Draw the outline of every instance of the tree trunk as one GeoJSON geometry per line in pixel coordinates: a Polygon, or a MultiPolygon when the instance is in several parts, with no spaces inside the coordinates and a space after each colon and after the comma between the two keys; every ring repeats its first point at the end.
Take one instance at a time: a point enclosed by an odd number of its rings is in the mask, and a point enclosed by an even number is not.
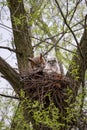
{"type": "MultiPolygon", "coordinates": [[[[30,66],[28,60],[28,56],[31,57],[33,56],[33,50],[32,48],[30,35],[31,33],[30,26],[28,30],[28,26],[26,17],[26,13],[24,7],[23,1],[21,0],[22,1],[16,0],[7,0],[7,1],[9,5],[10,12],[12,25],[14,37],[14,42],[16,49],[17,53],[16,53],[18,65],[19,71],[22,75],[26,73],[31,69],[28,69],[32,66],[30,66]],[[17,20],[21,21],[19,22],[21,23],[17,23],[17,20]]],[[[11,126],[11,130],[21,130],[19,129],[23,130],[26,129],[26,125],[24,129],[24,127],[22,127],[22,124],[27,122],[30,123],[30,121],[33,125],[33,128],[36,130],[49,130],[51,129],[47,127],[42,125],[36,125],[34,120],[33,120],[31,112],[29,115],[28,113],[28,109],[26,112],[25,103],[23,106],[19,105],[19,107],[16,113],[13,121],[11,126]],[[21,108],[22,106],[24,109],[21,113],[21,114],[24,118],[25,121],[20,121],[20,123],[18,123],[19,121],[20,120],[16,118],[18,114],[17,114],[21,108]]]]}
{"type": "Polygon", "coordinates": [[[17,59],[18,64],[19,72],[23,74],[23,73],[28,71],[30,66],[28,64],[28,56],[31,57],[33,56],[33,49],[31,43],[31,37],[30,39],[31,30],[28,24],[27,23],[26,13],[24,7],[23,0],[19,1],[20,0],[7,0],[9,6],[11,18],[13,32],[14,38],[14,42],[16,49],[18,53],[16,53],[17,59]]]}

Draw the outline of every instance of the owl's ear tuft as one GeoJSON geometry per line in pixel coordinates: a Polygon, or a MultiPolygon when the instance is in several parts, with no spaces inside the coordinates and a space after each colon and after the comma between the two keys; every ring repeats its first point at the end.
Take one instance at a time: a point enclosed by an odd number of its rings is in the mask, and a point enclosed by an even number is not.
{"type": "Polygon", "coordinates": [[[35,63],[33,59],[33,58],[28,57],[28,60],[33,63],[35,63]]]}

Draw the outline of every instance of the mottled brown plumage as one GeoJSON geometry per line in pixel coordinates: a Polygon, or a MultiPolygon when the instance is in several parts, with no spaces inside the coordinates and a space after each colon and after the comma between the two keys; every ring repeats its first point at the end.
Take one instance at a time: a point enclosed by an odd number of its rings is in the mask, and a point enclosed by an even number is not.
{"type": "Polygon", "coordinates": [[[41,53],[40,56],[35,57],[31,58],[28,58],[29,62],[30,61],[32,69],[37,68],[44,68],[45,66],[45,60],[42,55],[41,53]]]}

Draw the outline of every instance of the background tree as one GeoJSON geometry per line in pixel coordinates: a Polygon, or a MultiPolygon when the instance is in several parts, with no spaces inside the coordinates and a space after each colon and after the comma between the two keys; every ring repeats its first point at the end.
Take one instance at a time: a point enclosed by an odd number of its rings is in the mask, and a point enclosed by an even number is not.
{"type": "MultiPolygon", "coordinates": [[[[0,46],[0,48],[6,49],[15,53],[16,55],[18,68],[18,72],[13,69],[1,56],[0,59],[0,71],[3,75],[1,76],[8,81],[11,85],[13,89],[14,89],[17,96],[12,98],[14,98],[19,99],[19,104],[12,123],[11,124],[11,130],[17,130],[32,129],[39,130],[58,129],[65,130],[69,128],[70,129],[74,126],[79,127],[79,129],[83,129],[85,130],[85,127],[84,122],[86,122],[86,118],[84,121],[81,126],[80,121],[83,120],[83,109],[86,92],[85,94],[85,78],[86,78],[85,74],[87,66],[87,30],[86,32],[87,21],[86,23],[87,16],[85,15],[87,3],[85,0],[79,0],[71,1],[69,2],[68,0],[59,2],[56,0],[52,1],[32,0],[28,1],[16,0],[10,1],[12,0],[7,0],[6,2],[4,1],[1,2],[1,9],[4,9],[5,6],[7,6],[10,12],[10,16],[12,25],[13,35],[14,38],[13,43],[14,48],[12,48],[0,46]],[[60,62],[60,66],[64,66],[66,73],[66,75],[70,77],[71,80],[73,80],[72,88],[73,92],[69,98],[67,99],[71,98],[70,103],[68,103],[69,107],[67,109],[67,114],[65,115],[61,115],[61,123],[60,125],[55,117],[56,125],[56,126],[51,123],[49,119],[49,121],[45,123],[43,122],[36,123],[36,121],[32,114],[34,112],[34,108],[27,106],[28,105],[25,101],[21,102],[20,101],[19,96],[24,96],[24,93],[22,91],[23,85],[20,79],[20,75],[25,75],[28,71],[29,73],[30,66],[28,62],[28,56],[33,57],[35,51],[35,54],[42,52],[44,55],[51,54],[56,55],[58,59],[60,62]],[[77,96],[79,95],[79,91],[80,89],[82,95],[80,99],[80,103],[77,107],[76,105],[77,101],[77,96]],[[79,108],[78,117],[77,115],[71,116],[69,111],[73,111],[73,115],[77,112],[75,108],[75,107],[79,108]],[[75,119],[75,116],[77,116],[78,119],[74,121],[73,118],[75,119]],[[72,108],[73,105],[75,105],[74,109],[70,109],[72,108]],[[66,119],[62,118],[64,117],[67,115],[66,119]],[[74,114],[74,110],[76,111],[74,114]],[[63,123],[65,120],[65,124],[63,123]],[[69,120],[71,121],[66,121],[69,120]]],[[[37,105],[36,103],[36,107],[40,109],[39,104],[37,105]]],[[[31,102],[28,100],[27,102],[32,106],[31,102]]],[[[54,110],[58,113],[58,109],[54,110]]],[[[50,111],[52,111],[52,109],[50,106],[50,111]]],[[[6,27],[2,22],[1,24],[6,27]]],[[[47,113],[45,111],[45,117],[47,113]]],[[[0,95],[3,96],[7,96],[5,95],[0,95]]]]}

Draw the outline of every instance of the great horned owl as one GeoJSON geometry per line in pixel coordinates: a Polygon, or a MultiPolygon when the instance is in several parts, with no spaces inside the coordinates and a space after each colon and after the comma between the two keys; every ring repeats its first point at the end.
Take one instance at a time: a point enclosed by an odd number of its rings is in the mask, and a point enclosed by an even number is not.
{"type": "Polygon", "coordinates": [[[47,58],[46,62],[46,66],[45,69],[48,73],[53,72],[55,72],[61,74],[60,67],[57,59],[55,58],[57,57],[49,57],[51,58],[47,58]]]}
{"type": "Polygon", "coordinates": [[[39,56],[31,58],[28,58],[29,62],[30,61],[32,69],[39,68],[44,68],[45,66],[45,60],[42,55],[41,53],[39,56]]]}

